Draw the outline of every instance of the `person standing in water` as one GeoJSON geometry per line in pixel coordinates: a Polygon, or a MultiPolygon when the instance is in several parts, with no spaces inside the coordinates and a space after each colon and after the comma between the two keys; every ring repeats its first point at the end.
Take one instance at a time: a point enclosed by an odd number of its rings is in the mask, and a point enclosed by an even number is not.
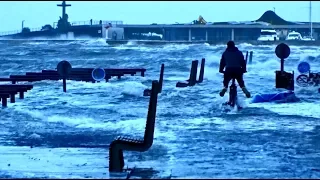
{"type": "Polygon", "coordinates": [[[220,62],[219,73],[224,73],[224,77],[223,84],[224,88],[219,93],[222,98],[227,91],[228,85],[231,79],[235,78],[247,98],[251,98],[250,92],[246,89],[243,78],[243,74],[248,71],[246,71],[246,62],[244,58],[243,53],[236,47],[234,42],[230,40],[227,44],[227,48],[226,49],[222,55],[220,62]],[[225,67],[225,72],[224,70],[225,67]]]}

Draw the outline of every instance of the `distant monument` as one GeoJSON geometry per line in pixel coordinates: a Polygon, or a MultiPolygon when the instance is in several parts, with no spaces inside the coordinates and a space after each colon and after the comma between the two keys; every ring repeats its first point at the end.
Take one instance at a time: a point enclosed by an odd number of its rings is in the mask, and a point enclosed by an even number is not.
{"type": "Polygon", "coordinates": [[[68,7],[72,5],[70,4],[66,4],[66,1],[63,1],[62,4],[59,4],[56,6],[61,7],[62,7],[62,19],[60,16],[60,19],[58,21],[57,28],[63,30],[69,29],[67,28],[71,26],[71,25],[68,21],[68,15],[66,13],[66,7],[68,7]]]}

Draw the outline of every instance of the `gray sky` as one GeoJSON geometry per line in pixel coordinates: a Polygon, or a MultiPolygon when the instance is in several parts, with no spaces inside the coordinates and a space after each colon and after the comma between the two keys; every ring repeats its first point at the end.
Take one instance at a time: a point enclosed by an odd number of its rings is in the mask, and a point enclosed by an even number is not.
{"type": "MultiPolygon", "coordinates": [[[[226,1],[222,2],[216,1],[192,1],[185,2],[179,1],[151,1],[147,2],[137,1],[116,1],[112,2],[108,1],[66,1],[73,6],[67,8],[67,12],[70,22],[77,21],[87,21],[91,19],[96,20],[121,20],[127,24],[140,24],[163,23],[173,23],[177,22],[182,23],[190,22],[198,18],[200,14],[207,22],[256,20],[266,11],[275,9],[276,13],[285,20],[294,21],[309,21],[309,1],[256,1],[246,1],[236,2],[226,1]]],[[[57,22],[62,13],[62,8],[55,6],[63,1],[45,1],[41,2],[31,1],[0,1],[0,32],[6,31],[21,30],[21,21],[25,20],[25,26],[32,28],[37,28],[47,24],[53,24],[53,22],[57,22]]],[[[312,2],[312,20],[320,22],[320,2],[312,2]]]]}

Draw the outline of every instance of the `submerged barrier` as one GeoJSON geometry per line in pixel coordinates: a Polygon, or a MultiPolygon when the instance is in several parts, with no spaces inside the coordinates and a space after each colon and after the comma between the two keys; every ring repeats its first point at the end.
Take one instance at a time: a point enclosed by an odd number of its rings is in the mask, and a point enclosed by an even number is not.
{"type": "Polygon", "coordinates": [[[127,74],[133,76],[139,72],[141,73],[141,76],[144,76],[146,69],[141,68],[131,69],[113,69],[91,68],[72,68],[71,64],[67,61],[60,61],[57,66],[57,70],[43,70],[40,72],[28,72],[24,75],[10,75],[9,78],[0,78],[0,82],[12,82],[12,84],[16,84],[18,82],[33,82],[45,80],[63,80],[63,91],[66,92],[66,80],[82,81],[95,83],[104,80],[107,82],[113,77],[118,77],[118,79],[127,74]],[[99,77],[99,76],[103,75],[103,78],[99,77]]]}
{"type": "Polygon", "coordinates": [[[152,81],[152,85],[149,104],[148,112],[145,131],[143,139],[132,138],[128,137],[124,137],[120,136],[116,138],[116,139],[112,141],[109,147],[109,171],[112,172],[121,172],[123,171],[124,163],[123,151],[133,151],[142,152],[146,151],[152,146],[154,138],[155,121],[156,117],[157,100],[158,96],[160,83],[159,82],[155,80],[156,81],[152,81]]]}
{"type": "Polygon", "coordinates": [[[7,78],[0,78],[0,82],[11,82],[11,84],[0,85],[0,100],[2,103],[2,107],[7,107],[7,98],[10,98],[10,102],[13,103],[15,102],[15,96],[18,92],[22,100],[24,97],[24,93],[33,88],[33,85],[17,85],[16,82],[33,82],[45,80],[53,80],[57,81],[62,79],[63,83],[63,92],[67,92],[66,81],[69,80],[82,81],[96,83],[94,82],[99,82],[105,80],[106,82],[113,77],[118,77],[118,79],[127,74],[133,76],[140,71],[142,77],[144,76],[146,69],[140,68],[142,69],[114,69],[92,68],[72,68],[71,64],[67,61],[60,61],[57,66],[57,70],[43,70],[40,72],[28,72],[24,75],[11,75],[7,78]]]}
{"type": "Polygon", "coordinates": [[[10,103],[15,103],[15,96],[18,92],[19,93],[19,97],[20,99],[24,99],[24,93],[33,88],[33,85],[20,85],[11,84],[7,85],[0,85],[0,100],[2,103],[2,107],[7,107],[7,98],[10,98],[10,103]]]}
{"type": "Polygon", "coordinates": [[[189,79],[184,82],[177,82],[176,87],[184,87],[193,86],[197,83],[199,83],[203,82],[204,74],[205,62],[205,58],[202,58],[201,62],[201,66],[200,70],[199,79],[197,80],[198,61],[199,60],[196,60],[192,61],[190,73],[189,79]]]}

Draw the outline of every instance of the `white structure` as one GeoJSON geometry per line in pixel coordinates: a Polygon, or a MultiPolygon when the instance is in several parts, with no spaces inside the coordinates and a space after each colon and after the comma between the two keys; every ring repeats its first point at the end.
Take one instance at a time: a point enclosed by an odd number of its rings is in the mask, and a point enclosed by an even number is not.
{"type": "Polygon", "coordinates": [[[104,38],[108,40],[123,40],[124,38],[124,28],[112,27],[113,26],[109,27],[107,26],[109,25],[104,24],[103,26],[102,24],[101,35],[102,33],[102,38],[104,38]]]}
{"type": "Polygon", "coordinates": [[[278,41],[279,39],[279,38],[276,31],[272,29],[262,29],[260,35],[258,39],[258,41],[278,41]]]}
{"type": "Polygon", "coordinates": [[[286,40],[303,40],[303,39],[300,33],[298,32],[293,31],[291,32],[287,35],[286,40]]]}

